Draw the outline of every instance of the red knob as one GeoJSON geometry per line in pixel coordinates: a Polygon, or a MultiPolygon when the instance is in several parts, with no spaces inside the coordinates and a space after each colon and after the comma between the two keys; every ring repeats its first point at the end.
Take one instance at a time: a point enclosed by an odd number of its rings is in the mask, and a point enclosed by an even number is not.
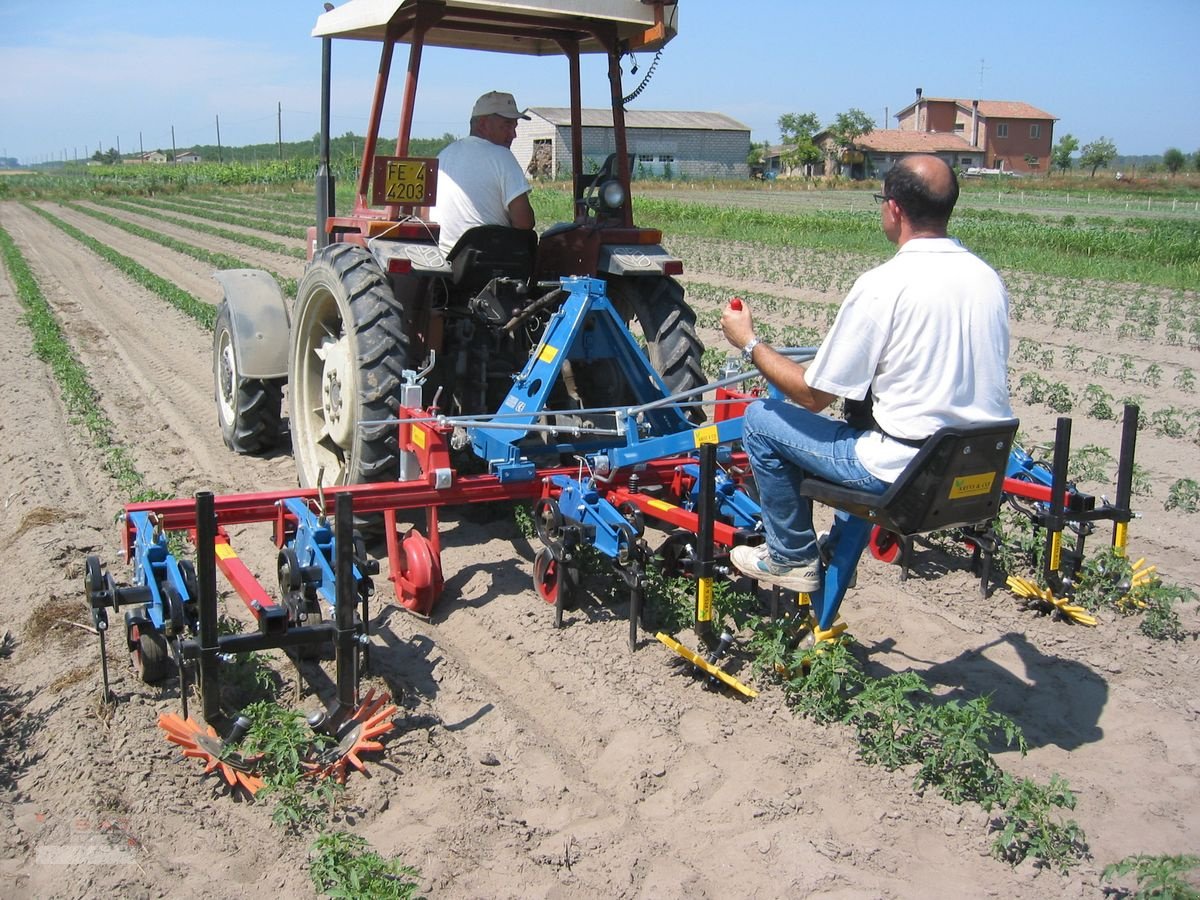
{"type": "Polygon", "coordinates": [[[730,307],[732,310],[739,311],[743,309],[743,305],[742,300],[738,297],[733,297],[730,302],[730,307]]]}

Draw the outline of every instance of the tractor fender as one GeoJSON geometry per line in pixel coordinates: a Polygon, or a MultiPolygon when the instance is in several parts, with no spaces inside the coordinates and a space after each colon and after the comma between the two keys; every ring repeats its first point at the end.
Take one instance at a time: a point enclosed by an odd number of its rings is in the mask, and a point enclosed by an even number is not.
{"type": "Polygon", "coordinates": [[[659,276],[679,274],[682,270],[682,261],[659,245],[637,245],[605,244],[600,247],[597,269],[602,274],[637,277],[642,276],[659,276]]]}
{"type": "Polygon", "coordinates": [[[396,271],[393,260],[402,262],[401,271],[406,269],[418,274],[447,276],[451,274],[451,267],[435,242],[423,241],[374,240],[369,242],[369,250],[383,271],[389,273],[396,271]]]}
{"type": "Polygon", "coordinates": [[[253,379],[287,378],[290,319],[288,305],[275,279],[265,271],[249,269],[235,269],[215,272],[213,277],[223,286],[225,302],[229,311],[237,370],[242,377],[253,379]]]}

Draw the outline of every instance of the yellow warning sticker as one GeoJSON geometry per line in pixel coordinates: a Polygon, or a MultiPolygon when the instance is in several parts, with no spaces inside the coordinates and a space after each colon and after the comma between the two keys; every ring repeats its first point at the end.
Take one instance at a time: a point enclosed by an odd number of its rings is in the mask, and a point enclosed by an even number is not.
{"type": "Polygon", "coordinates": [[[985,494],[989,492],[995,480],[996,472],[987,473],[955,478],[949,492],[949,499],[958,499],[985,494]]]}
{"type": "Polygon", "coordinates": [[[423,430],[417,427],[413,427],[410,432],[412,444],[422,449],[425,449],[427,439],[423,430]]]}
{"type": "Polygon", "coordinates": [[[699,578],[698,583],[698,591],[696,620],[701,621],[712,621],[713,615],[713,584],[711,578],[699,578]]]}
{"type": "Polygon", "coordinates": [[[219,542],[218,541],[215,545],[215,552],[216,556],[222,559],[230,559],[237,558],[237,554],[230,545],[219,542]]]}
{"type": "Polygon", "coordinates": [[[546,344],[539,354],[539,361],[546,363],[550,363],[556,358],[558,351],[556,347],[546,344]]]}
{"type": "Polygon", "coordinates": [[[662,511],[670,512],[678,508],[674,505],[657,499],[650,499],[647,504],[650,507],[662,511]]]}
{"type": "Polygon", "coordinates": [[[1062,536],[1061,532],[1054,532],[1052,536],[1049,568],[1053,571],[1058,571],[1061,564],[1061,544],[1062,536]]]}
{"type": "Polygon", "coordinates": [[[698,447],[705,444],[719,444],[717,427],[714,425],[695,429],[694,432],[694,445],[698,447]]]}

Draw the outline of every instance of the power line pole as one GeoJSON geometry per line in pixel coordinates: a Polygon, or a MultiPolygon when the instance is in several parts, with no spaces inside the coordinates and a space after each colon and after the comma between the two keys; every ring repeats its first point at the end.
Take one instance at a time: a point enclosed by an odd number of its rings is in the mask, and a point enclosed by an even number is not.
{"type": "Polygon", "coordinates": [[[173,124],[171,127],[172,165],[177,164],[177,155],[175,139],[175,130],[173,124]]]}
{"type": "Polygon", "coordinates": [[[277,144],[279,161],[282,161],[282,149],[281,126],[281,102],[277,102],[277,144]]]}
{"type": "Polygon", "coordinates": [[[218,153],[218,163],[223,162],[219,123],[219,114],[216,117],[216,133],[218,153]]]}

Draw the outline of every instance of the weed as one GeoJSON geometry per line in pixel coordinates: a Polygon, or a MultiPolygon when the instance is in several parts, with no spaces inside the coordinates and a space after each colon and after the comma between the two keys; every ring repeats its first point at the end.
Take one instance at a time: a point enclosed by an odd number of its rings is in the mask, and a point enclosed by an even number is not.
{"type": "Polygon", "coordinates": [[[311,847],[310,877],[315,890],[321,895],[338,898],[415,898],[419,885],[409,879],[419,877],[419,871],[394,859],[386,859],[370,848],[366,839],[353,834],[341,831],[322,833],[311,847]]]}
{"type": "Polygon", "coordinates": [[[1193,855],[1166,855],[1152,856],[1137,854],[1126,857],[1117,863],[1106,866],[1102,875],[1102,881],[1112,881],[1117,877],[1133,873],[1138,888],[1132,896],[1134,900],[1148,900],[1152,898],[1167,898],[1171,900],[1198,900],[1200,892],[1186,876],[1200,865],[1200,857],[1193,855]]]}
{"type": "Polygon", "coordinates": [[[514,522],[520,536],[527,540],[532,540],[536,535],[536,526],[534,522],[531,509],[527,505],[521,504],[516,504],[513,510],[514,522]]]}
{"type": "Polygon", "coordinates": [[[1075,806],[1075,798],[1066,781],[1055,773],[1047,786],[1028,779],[1010,783],[998,835],[992,845],[993,855],[1015,866],[1028,857],[1033,857],[1039,866],[1054,868],[1065,874],[1072,866],[1089,855],[1083,831],[1074,820],[1058,821],[1055,811],[1061,809],[1073,810],[1075,806]]]}
{"type": "Polygon", "coordinates": [[[1184,368],[1178,373],[1173,381],[1174,386],[1180,390],[1189,393],[1195,392],[1196,386],[1196,378],[1192,369],[1188,368],[1184,368]]]}

